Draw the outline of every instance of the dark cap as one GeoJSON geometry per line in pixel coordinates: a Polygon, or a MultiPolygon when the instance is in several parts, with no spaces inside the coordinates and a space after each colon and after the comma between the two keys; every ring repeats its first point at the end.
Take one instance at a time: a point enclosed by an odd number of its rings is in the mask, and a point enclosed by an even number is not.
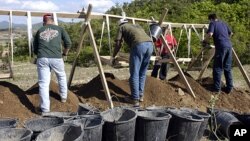
{"type": "Polygon", "coordinates": [[[43,16],[43,22],[47,22],[48,19],[52,19],[53,21],[53,14],[49,13],[45,14],[43,16]]]}

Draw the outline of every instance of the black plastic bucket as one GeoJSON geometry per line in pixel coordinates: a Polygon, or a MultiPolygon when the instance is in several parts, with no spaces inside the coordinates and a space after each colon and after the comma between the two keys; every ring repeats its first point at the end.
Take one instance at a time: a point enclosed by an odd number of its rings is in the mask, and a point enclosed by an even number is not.
{"type": "Polygon", "coordinates": [[[73,118],[71,117],[77,116],[77,113],[73,112],[46,112],[48,113],[43,113],[43,117],[57,117],[65,119],[73,118]]]}
{"type": "Polygon", "coordinates": [[[79,116],[80,115],[87,115],[96,114],[100,114],[100,111],[94,107],[87,104],[79,103],[78,108],[78,112],[77,110],[79,116]]]}
{"type": "Polygon", "coordinates": [[[135,141],[165,141],[168,129],[169,123],[171,116],[171,115],[167,113],[163,113],[155,111],[140,111],[138,112],[137,112],[136,129],[135,137],[135,141]]]}
{"type": "Polygon", "coordinates": [[[158,40],[158,39],[162,33],[162,29],[159,24],[155,23],[151,23],[153,24],[150,24],[150,33],[152,38],[154,42],[158,40]]]}
{"type": "Polygon", "coordinates": [[[217,127],[219,127],[219,133],[220,133],[225,137],[229,138],[230,136],[229,131],[230,133],[230,126],[234,125],[238,125],[242,123],[231,113],[227,112],[220,112],[216,114],[216,117],[217,127]]]}
{"type": "Polygon", "coordinates": [[[180,110],[171,110],[170,113],[172,116],[172,118],[170,120],[169,128],[168,130],[167,137],[169,141],[195,141],[201,124],[204,120],[202,117],[196,115],[186,111],[180,110]]]}
{"type": "Polygon", "coordinates": [[[0,118],[0,129],[3,128],[13,128],[17,127],[18,120],[14,118],[0,118]]]}
{"type": "Polygon", "coordinates": [[[85,118],[75,117],[77,118],[66,120],[63,122],[66,124],[73,124],[77,126],[81,126],[82,130],[85,126],[85,124],[87,119],[85,118]]]}
{"type": "Polygon", "coordinates": [[[103,141],[134,141],[135,133],[135,126],[137,114],[136,113],[134,110],[122,108],[115,108],[113,109],[107,110],[101,113],[102,116],[105,122],[104,124],[103,131],[103,141]]]}
{"type": "Polygon", "coordinates": [[[31,139],[31,137],[33,133],[31,130],[23,128],[6,128],[4,129],[0,129],[0,141],[30,141],[31,139]]]}
{"type": "Polygon", "coordinates": [[[85,123],[84,132],[83,141],[102,141],[102,133],[104,122],[102,119],[102,118],[95,116],[91,116],[93,117],[88,117],[85,123]]]}
{"type": "Polygon", "coordinates": [[[67,124],[68,125],[63,125],[52,128],[49,129],[44,131],[37,136],[36,141],[82,141],[82,137],[84,133],[81,129],[81,128],[82,127],[78,126],[67,124]]]}
{"type": "Polygon", "coordinates": [[[47,117],[43,117],[41,118],[35,118],[27,120],[26,120],[24,124],[25,128],[29,129],[33,131],[33,134],[32,139],[33,139],[41,132],[46,130],[63,124],[64,122],[63,118],[47,117]]]}
{"type": "Polygon", "coordinates": [[[199,111],[195,109],[185,108],[181,108],[181,110],[185,110],[197,115],[203,118],[204,120],[201,124],[199,130],[197,134],[196,141],[200,141],[204,134],[204,132],[207,128],[208,124],[208,121],[211,116],[210,114],[200,111],[199,111]]]}
{"type": "Polygon", "coordinates": [[[146,110],[151,111],[156,111],[165,113],[169,113],[169,111],[178,109],[174,107],[164,106],[153,106],[155,105],[147,107],[146,106],[146,110]]]}

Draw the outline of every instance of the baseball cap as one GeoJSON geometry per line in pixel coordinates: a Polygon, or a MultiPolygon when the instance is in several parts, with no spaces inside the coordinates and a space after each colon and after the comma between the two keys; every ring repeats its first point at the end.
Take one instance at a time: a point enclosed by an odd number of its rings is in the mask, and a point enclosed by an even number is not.
{"type": "Polygon", "coordinates": [[[46,22],[48,18],[52,18],[53,20],[53,14],[49,13],[45,14],[43,16],[43,22],[46,22]]]}
{"type": "Polygon", "coordinates": [[[120,19],[118,22],[119,27],[121,24],[129,22],[127,21],[129,20],[122,18],[124,19],[120,19]]]}

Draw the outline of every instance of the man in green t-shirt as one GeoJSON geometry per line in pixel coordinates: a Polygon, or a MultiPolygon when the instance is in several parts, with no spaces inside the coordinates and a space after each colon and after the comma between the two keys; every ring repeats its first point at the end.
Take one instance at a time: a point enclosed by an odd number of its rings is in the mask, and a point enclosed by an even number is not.
{"type": "Polygon", "coordinates": [[[43,24],[44,26],[39,29],[36,34],[34,38],[33,47],[34,45],[34,52],[37,56],[37,60],[36,65],[37,63],[38,79],[39,88],[40,102],[40,108],[36,109],[39,114],[41,114],[45,112],[50,112],[50,103],[49,88],[51,76],[51,71],[52,69],[55,73],[57,77],[59,86],[59,93],[61,97],[61,102],[66,102],[67,98],[67,91],[68,91],[66,78],[66,74],[64,69],[64,65],[63,56],[67,56],[69,49],[71,46],[71,41],[68,34],[63,28],[56,25],[54,25],[54,21],[53,16],[52,14],[45,14],[43,17],[43,24]],[[64,42],[64,49],[62,54],[61,52],[61,43],[62,39],[64,42]]]}
{"type": "Polygon", "coordinates": [[[144,89],[146,77],[146,73],[150,60],[151,55],[153,51],[153,45],[151,41],[151,38],[149,37],[141,26],[137,24],[129,24],[127,20],[122,18],[119,22],[119,28],[118,33],[115,40],[115,47],[111,61],[113,65],[114,59],[117,54],[120,50],[122,41],[124,40],[126,44],[130,47],[130,57],[129,64],[130,76],[129,81],[131,92],[131,97],[126,97],[125,100],[126,101],[130,103],[134,104],[134,106],[139,106],[139,101],[141,102],[143,101],[144,89]]]}

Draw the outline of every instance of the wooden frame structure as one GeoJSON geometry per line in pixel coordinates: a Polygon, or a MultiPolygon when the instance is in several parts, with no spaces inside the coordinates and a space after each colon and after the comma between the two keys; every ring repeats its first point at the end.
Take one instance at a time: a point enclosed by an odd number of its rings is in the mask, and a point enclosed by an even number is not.
{"type": "MultiPolygon", "coordinates": [[[[109,41],[110,53],[111,56],[111,46],[110,29],[110,25],[109,18],[116,19],[120,19],[124,17],[122,16],[114,15],[92,12],[91,13],[92,7],[90,4],[87,11],[82,11],[77,13],[61,12],[55,12],[53,13],[55,21],[55,24],[58,24],[57,19],[58,17],[63,18],[75,18],[84,19],[84,23],[82,24],[80,36],[80,41],[79,45],[77,49],[77,54],[72,66],[72,71],[71,69],[70,77],[68,82],[68,86],[70,86],[74,73],[77,59],[80,51],[82,47],[83,39],[87,30],[88,30],[92,43],[94,50],[94,54],[98,64],[98,69],[101,76],[103,86],[105,91],[106,97],[109,103],[111,108],[113,108],[113,105],[108,87],[102,66],[101,61],[93,33],[90,23],[90,19],[101,19],[106,20],[109,41]]],[[[32,22],[31,17],[42,17],[45,12],[33,11],[9,10],[0,10],[0,15],[9,15],[10,24],[11,56],[11,64],[13,64],[13,45],[12,22],[13,24],[12,16],[27,16],[27,28],[29,48],[29,53],[31,57],[32,51],[32,39],[33,41],[32,32],[32,22]]],[[[196,28],[202,28],[202,39],[204,36],[205,30],[208,26],[207,24],[198,24],[180,23],[162,22],[166,15],[166,11],[162,16],[159,22],[162,26],[169,26],[172,28],[181,28],[185,29],[188,40],[188,56],[190,56],[191,48],[191,33],[193,29],[199,38],[199,35],[196,28]]],[[[184,81],[184,83],[190,93],[195,97],[194,93],[178,64],[178,60],[171,52],[171,59],[175,62],[173,62],[178,72],[181,76],[184,81]]],[[[233,49],[233,54],[240,69],[249,87],[250,87],[250,83],[249,79],[236,54],[233,49]]],[[[134,24],[137,22],[144,22],[148,23],[152,20],[146,19],[130,17],[125,17],[129,20],[134,24]]],[[[206,62],[199,77],[200,78],[206,69],[212,57],[210,57],[209,61],[206,62]]],[[[163,40],[163,44],[169,49],[167,43],[162,35],[159,37],[163,40]]],[[[201,53],[198,55],[202,55],[203,51],[201,49],[201,53]]],[[[105,26],[105,22],[103,22],[103,27],[105,26]]],[[[106,61],[110,58],[106,57],[106,61]]],[[[187,60],[190,62],[191,60],[187,60]]]]}

